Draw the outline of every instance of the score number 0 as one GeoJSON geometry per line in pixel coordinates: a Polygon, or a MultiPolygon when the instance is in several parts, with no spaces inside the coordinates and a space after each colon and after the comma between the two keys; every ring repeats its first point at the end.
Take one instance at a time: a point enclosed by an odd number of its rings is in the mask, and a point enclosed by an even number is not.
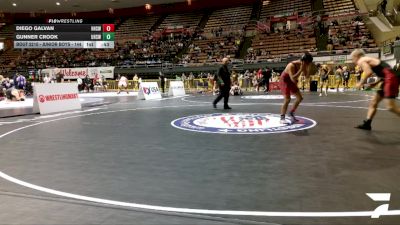
{"type": "Polygon", "coordinates": [[[102,31],[105,32],[113,32],[115,31],[115,27],[114,24],[103,24],[102,27],[103,28],[102,31]]]}

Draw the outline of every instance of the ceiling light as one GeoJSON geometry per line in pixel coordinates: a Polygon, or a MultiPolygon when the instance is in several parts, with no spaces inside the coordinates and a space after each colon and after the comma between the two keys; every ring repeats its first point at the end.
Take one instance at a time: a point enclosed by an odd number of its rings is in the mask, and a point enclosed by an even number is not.
{"type": "Polygon", "coordinates": [[[12,4],[15,8],[17,5],[16,3],[12,3],[12,4]]]}
{"type": "Polygon", "coordinates": [[[59,6],[60,6],[60,2],[56,2],[56,5],[59,6]]]}
{"type": "Polygon", "coordinates": [[[145,8],[146,10],[150,10],[152,6],[149,4],[145,4],[145,8]]]}

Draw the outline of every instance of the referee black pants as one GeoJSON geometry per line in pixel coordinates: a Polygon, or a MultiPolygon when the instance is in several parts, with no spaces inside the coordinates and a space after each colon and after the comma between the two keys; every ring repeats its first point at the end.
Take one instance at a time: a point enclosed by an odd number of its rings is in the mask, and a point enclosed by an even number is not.
{"type": "Polygon", "coordinates": [[[220,91],[218,96],[217,97],[214,101],[213,103],[216,104],[223,98],[224,98],[224,107],[227,107],[228,105],[229,97],[230,87],[229,85],[225,85],[223,86],[219,86],[220,91]]]}

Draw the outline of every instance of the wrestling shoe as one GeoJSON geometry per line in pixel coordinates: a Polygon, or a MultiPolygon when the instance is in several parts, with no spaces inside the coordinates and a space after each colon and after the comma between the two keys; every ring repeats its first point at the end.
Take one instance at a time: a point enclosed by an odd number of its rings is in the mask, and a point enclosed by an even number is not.
{"type": "Polygon", "coordinates": [[[281,115],[280,124],[287,125],[291,123],[286,120],[284,115],[281,115]]]}
{"type": "Polygon", "coordinates": [[[292,123],[295,123],[299,121],[295,116],[293,112],[290,112],[289,115],[290,119],[292,123]]]}

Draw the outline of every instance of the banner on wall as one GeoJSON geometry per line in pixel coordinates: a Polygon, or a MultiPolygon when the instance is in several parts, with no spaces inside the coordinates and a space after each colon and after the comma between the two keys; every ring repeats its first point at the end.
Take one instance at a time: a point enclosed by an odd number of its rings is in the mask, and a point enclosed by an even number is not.
{"type": "Polygon", "coordinates": [[[75,110],[81,110],[81,105],[78,94],[78,89],[76,84],[70,83],[44,84],[37,83],[34,87],[34,92],[33,111],[36,113],[45,114],[75,110]]]}
{"type": "Polygon", "coordinates": [[[76,68],[56,68],[44,69],[39,72],[43,76],[55,77],[56,74],[59,73],[63,74],[65,80],[72,79],[72,80],[86,77],[88,74],[91,79],[98,78],[104,76],[104,78],[109,79],[113,79],[114,77],[114,67],[85,67],[81,68],[80,67],[76,68]]]}

